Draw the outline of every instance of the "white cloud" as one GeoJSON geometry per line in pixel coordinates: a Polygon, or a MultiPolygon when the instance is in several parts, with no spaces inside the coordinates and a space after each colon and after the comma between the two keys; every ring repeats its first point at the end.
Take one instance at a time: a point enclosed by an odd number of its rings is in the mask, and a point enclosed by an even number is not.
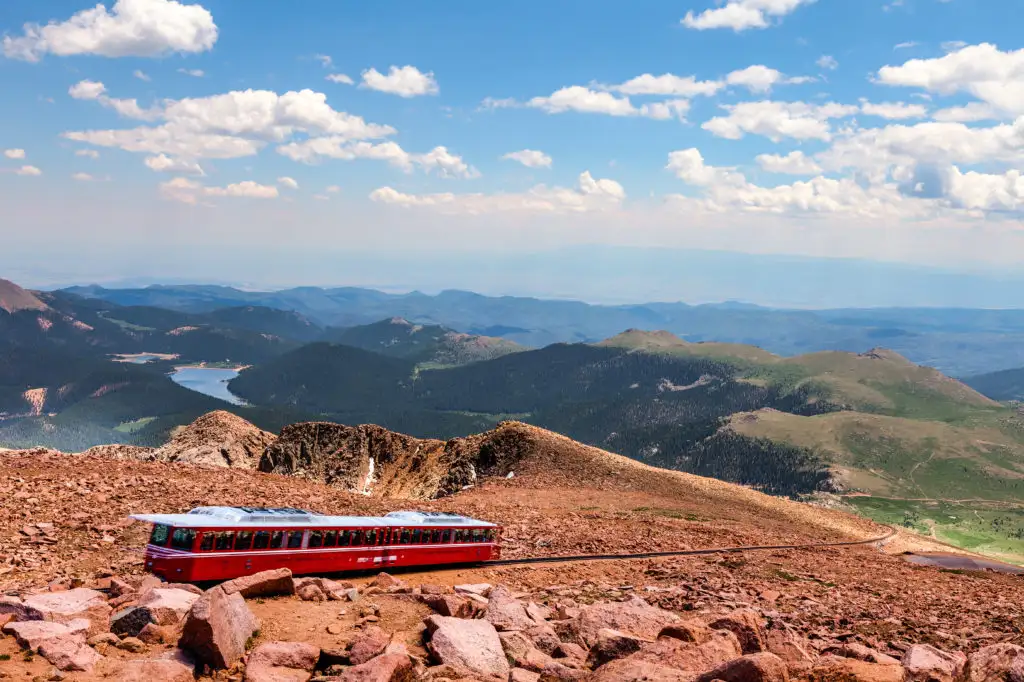
{"type": "Polygon", "coordinates": [[[279,177],[277,180],[278,184],[286,188],[294,190],[298,189],[299,187],[298,183],[293,178],[284,176],[286,177],[279,177]]]}
{"type": "Polygon", "coordinates": [[[77,172],[72,175],[72,179],[79,181],[87,182],[95,180],[93,176],[87,173],[83,172],[77,172]]]}
{"type": "Polygon", "coordinates": [[[501,159],[516,161],[529,168],[550,168],[552,165],[552,158],[548,155],[540,151],[525,149],[519,151],[508,153],[502,156],[501,159]]]}
{"type": "Polygon", "coordinates": [[[731,0],[722,7],[706,10],[697,16],[691,11],[686,14],[681,23],[688,28],[702,30],[727,28],[738,32],[750,29],[763,29],[770,26],[770,18],[788,15],[803,5],[812,3],[816,0],[731,0]]]}
{"type": "Polygon", "coordinates": [[[801,140],[817,139],[827,141],[831,139],[830,119],[850,116],[858,112],[859,107],[832,103],[817,105],[800,102],[782,102],[766,100],[766,101],[743,102],[735,105],[721,105],[729,112],[728,116],[713,118],[702,125],[704,129],[719,137],[730,139],[740,139],[746,134],[762,135],[776,142],[786,137],[801,140]]]}
{"type": "Polygon", "coordinates": [[[407,65],[402,67],[391,66],[387,75],[382,74],[375,69],[371,68],[363,72],[361,87],[396,95],[406,98],[424,95],[438,95],[439,89],[432,72],[422,73],[415,66],[407,65]]]}
{"type": "Polygon", "coordinates": [[[862,100],[861,111],[865,115],[881,117],[887,119],[899,119],[922,118],[926,116],[928,111],[926,106],[915,104],[908,104],[900,102],[894,103],[887,102],[883,103],[872,103],[862,100]]]}
{"type": "Polygon", "coordinates": [[[965,92],[1001,111],[1011,116],[1024,114],[1024,49],[1008,52],[1000,51],[995,45],[985,43],[977,45],[962,47],[939,58],[910,60],[899,66],[884,66],[878,72],[877,78],[880,83],[893,86],[915,87],[944,95],[965,92]]]}
{"type": "Polygon", "coordinates": [[[953,166],[944,171],[945,197],[954,207],[970,210],[991,211],[1012,211],[1016,212],[1024,210],[1024,178],[1020,170],[1010,170],[1003,174],[988,174],[971,171],[963,174],[958,167],[953,166]]]}
{"type": "Polygon", "coordinates": [[[4,54],[9,58],[35,62],[47,53],[59,56],[82,55],[95,55],[109,57],[157,57],[172,53],[197,53],[211,49],[218,38],[218,30],[209,11],[197,4],[186,4],[173,0],[116,0],[109,12],[102,4],[80,11],[64,22],[52,21],[45,26],[29,23],[23,27],[24,35],[17,37],[4,36],[4,54]]]}
{"type": "Polygon", "coordinates": [[[96,150],[86,149],[75,150],[75,156],[85,157],[93,159],[99,158],[99,154],[96,150]]]}
{"type": "Polygon", "coordinates": [[[142,71],[140,70],[136,70],[133,72],[133,76],[138,79],[147,82],[151,82],[151,77],[142,71]]]}
{"type": "Polygon", "coordinates": [[[214,187],[204,186],[197,182],[186,178],[176,178],[160,184],[161,194],[168,199],[188,204],[196,204],[200,199],[210,197],[255,198],[264,199],[278,197],[279,193],[277,187],[258,184],[252,181],[245,181],[221,187],[214,187]]]}
{"type": "Polygon", "coordinates": [[[480,110],[491,110],[503,108],[513,108],[523,106],[514,98],[498,98],[486,97],[481,103],[480,110]]]}
{"type": "Polygon", "coordinates": [[[314,59],[318,60],[324,68],[329,68],[333,65],[333,61],[332,57],[327,55],[321,54],[314,55],[314,59]]]}
{"type": "Polygon", "coordinates": [[[406,152],[398,143],[389,141],[376,144],[361,141],[355,142],[343,137],[327,136],[307,139],[300,142],[293,142],[276,148],[279,153],[295,161],[306,163],[314,163],[324,158],[344,160],[367,159],[384,161],[407,172],[419,167],[427,172],[436,171],[441,177],[455,177],[470,178],[478,176],[480,172],[466,164],[460,156],[450,153],[446,147],[438,146],[429,152],[418,154],[406,152]]]}
{"type": "Polygon", "coordinates": [[[993,107],[987,104],[979,102],[971,102],[963,106],[946,108],[935,112],[932,117],[935,121],[956,122],[974,122],[988,120],[998,120],[1002,117],[998,111],[993,107]]]}
{"type": "Polygon", "coordinates": [[[607,89],[626,95],[656,95],[686,97],[687,98],[699,95],[713,95],[723,88],[723,83],[716,81],[698,81],[692,76],[679,76],[669,73],[658,76],[646,74],[636,77],[619,85],[611,86],[607,89]]]}
{"type": "Polygon", "coordinates": [[[613,116],[636,116],[664,120],[675,117],[684,118],[689,108],[689,102],[685,100],[674,100],[634,106],[628,97],[618,97],[608,92],[594,90],[581,86],[570,86],[561,89],[546,97],[534,97],[526,103],[527,106],[541,109],[549,113],[562,113],[570,111],[603,114],[613,116]]]}
{"type": "Polygon", "coordinates": [[[762,93],[770,91],[773,86],[783,80],[783,74],[777,70],[761,65],[753,65],[744,69],[731,72],[726,78],[727,84],[746,87],[752,92],[762,93]]]}
{"type": "Polygon", "coordinates": [[[65,138],[98,146],[115,147],[128,151],[154,155],[162,153],[175,157],[190,159],[211,158],[234,158],[254,155],[269,142],[283,142],[298,132],[313,135],[329,135],[336,139],[353,140],[385,137],[396,132],[392,127],[368,123],[361,117],[335,110],[327,104],[325,94],[308,90],[279,93],[262,90],[237,91],[205,97],[165,101],[159,110],[153,110],[152,116],[163,120],[162,125],[129,129],[80,131],[64,133],[65,138]]]}
{"type": "Polygon", "coordinates": [[[197,163],[180,159],[174,159],[162,154],[155,156],[147,157],[144,162],[147,167],[156,172],[162,172],[204,176],[205,174],[201,166],[197,163]]]}
{"type": "Polygon", "coordinates": [[[91,81],[86,79],[79,82],[69,88],[68,92],[71,97],[75,99],[88,100],[96,100],[106,92],[106,86],[101,82],[91,81]]]}
{"type": "Polygon", "coordinates": [[[335,83],[341,84],[352,85],[354,82],[352,78],[345,74],[337,73],[333,74],[330,74],[325,77],[326,80],[335,83]]]}
{"type": "Polygon", "coordinates": [[[821,167],[812,159],[806,156],[802,151],[796,150],[786,155],[764,154],[758,155],[755,160],[767,172],[796,175],[816,175],[822,172],[821,167]]]}
{"type": "Polygon", "coordinates": [[[193,77],[200,78],[205,77],[205,72],[200,69],[190,69],[180,68],[176,70],[180,73],[193,77]]]}
{"type": "Polygon", "coordinates": [[[745,176],[731,168],[716,167],[705,164],[703,156],[697,148],[691,148],[684,150],[674,151],[669,154],[666,169],[670,170],[679,178],[688,184],[696,186],[709,186],[719,184],[741,184],[745,182],[745,176]]]}
{"type": "Polygon", "coordinates": [[[576,188],[551,187],[538,185],[523,193],[471,194],[440,193],[434,194],[406,194],[389,187],[382,187],[369,194],[372,201],[406,207],[430,207],[445,213],[480,214],[507,212],[576,213],[614,210],[620,207],[625,198],[625,191],[619,183],[609,179],[594,179],[588,171],[579,176],[576,188]]]}
{"type": "Polygon", "coordinates": [[[34,166],[29,165],[25,165],[14,171],[16,174],[22,176],[37,176],[42,175],[42,171],[38,168],[34,166]]]}
{"type": "Polygon", "coordinates": [[[816,61],[816,65],[823,69],[830,70],[836,70],[839,65],[837,60],[832,55],[823,55],[816,61]]]}
{"type": "Polygon", "coordinates": [[[97,100],[103,105],[116,111],[119,115],[129,118],[149,121],[158,119],[161,114],[160,110],[155,108],[147,109],[140,107],[136,99],[124,99],[112,98],[106,95],[106,88],[104,83],[87,80],[83,80],[70,87],[68,92],[72,98],[82,100],[97,100]]]}
{"type": "Polygon", "coordinates": [[[13,148],[11,149],[6,149],[4,152],[4,157],[11,159],[23,159],[27,156],[24,149],[13,148]]]}
{"type": "Polygon", "coordinates": [[[340,186],[334,185],[330,185],[325,188],[325,192],[330,193],[339,193],[341,190],[340,186]]]}
{"type": "Polygon", "coordinates": [[[920,44],[916,41],[907,41],[896,44],[893,48],[894,51],[916,47],[920,44]]]}

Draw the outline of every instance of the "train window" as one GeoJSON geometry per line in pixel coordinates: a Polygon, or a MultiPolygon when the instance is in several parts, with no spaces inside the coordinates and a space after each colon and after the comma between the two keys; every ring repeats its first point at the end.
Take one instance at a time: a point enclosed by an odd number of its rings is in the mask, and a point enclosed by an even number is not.
{"type": "Polygon", "coordinates": [[[168,526],[159,524],[154,525],[150,538],[149,544],[160,546],[166,546],[167,541],[170,534],[170,529],[168,526]]]}
{"type": "Polygon", "coordinates": [[[437,544],[441,541],[441,531],[435,528],[432,532],[432,540],[431,538],[432,543],[437,544]]]}
{"type": "Polygon", "coordinates": [[[410,529],[402,529],[400,536],[400,544],[409,544],[410,540],[410,529]]]}
{"type": "Polygon", "coordinates": [[[318,548],[322,546],[323,542],[323,531],[316,530],[310,532],[309,540],[307,544],[308,548],[318,548]]]}
{"type": "Polygon", "coordinates": [[[292,549],[301,548],[303,539],[304,531],[293,531],[288,534],[287,548],[292,549]]]}
{"type": "Polygon", "coordinates": [[[377,530],[366,530],[365,533],[365,545],[372,545],[376,544],[377,530]]]}
{"type": "Polygon", "coordinates": [[[352,546],[357,546],[362,544],[362,531],[347,531],[348,536],[349,535],[352,546]]]}
{"type": "MultiPolygon", "coordinates": [[[[327,531],[324,535],[324,540],[323,547],[333,547],[339,544],[339,533],[333,530],[331,531],[327,531]]],[[[344,535],[343,533],[340,535],[344,535]]]]}
{"type": "Polygon", "coordinates": [[[200,551],[207,551],[212,550],[214,545],[215,533],[211,532],[207,532],[202,535],[200,543],[200,551]]]}
{"type": "Polygon", "coordinates": [[[279,549],[283,546],[284,542],[284,531],[274,531],[271,536],[270,547],[272,549],[279,549]]]}
{"type": "Polygon", "coordinates": [[[426,544],[430,542],[431,533],[429,529],[423,530],[421,541],[422,544],[426,544]]]}
{"type": "Polygon", "coordinates": [[[270,533],[267,531],[257,531],[254,536],[253,547],[255,549],[265,549],[269,546],[270,538],[270,533]]]}
{"type": "Polygon", "coordinates": [[[414,544],[419,544],[421,540],[422,535],[422,531],[423,530],[419,529],[412,530],[411,542],[414,544]]]}
{"type": "Polygon", "coordinates": [[[463,532],[460,528],[454,531],[454,542],[459,543],[463,542],[463,532]]]}
{"type": "Polygon", "coordinates": [[[441,543],[444,544],[449,543],[451,535],[450,536],[451,531],[448,529],[442,530],[441,539],[441,543]]]}
{"type": "Polygon", "coordinates": [[[230,550],[232,547],[234,536],[234,532],[226,531],[216,533],[215,549],[221,551],[230,550]]]}
{"type": "Polygon", "coordinates": [[[349,546],[351,543],[351,537],[349,531],[338,531],[338,546],[349,546]]]}
{"type": "Polygon", "coordinates": [[[253,534],[251,531],[239,531],[236,536],[234,547],[235,550],[248,550],[252,546],[253,534]]]}
{"type": "Polygon", "coordinates": [[[175,549],[184,550],[188,551],[192,550],[196,534],[195,529],[176,528],[173,533],[171,539],[171,547],[175,549]]]}
{"type": "Polygon", "coordinates": [[[495,529],[490,529],[492,530],[487,531],[487,541],[492,543],[496,541],[497,534],[495,529]]]}

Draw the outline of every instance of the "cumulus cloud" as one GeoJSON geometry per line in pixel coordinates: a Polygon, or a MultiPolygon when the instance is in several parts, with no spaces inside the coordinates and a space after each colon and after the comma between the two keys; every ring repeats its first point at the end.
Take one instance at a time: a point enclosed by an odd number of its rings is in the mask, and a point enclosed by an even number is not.
{"type": "Polygon", "coordinates": [[[95,150],[89,149],[82,149],[74,151],[76,156],[85,157],[93,159],[99,158],[99,152],[95,150]]]}
{"type": "Polygon", "coordinates": [[[816,65],[825,70],[836,70],[839,65],[837,60],[832,55],[823,55],[816,61],[816,65]]]}
{"type": "Polygon", "coordinates": [[[88,173],[82,172],[77,172],[71,176],[73,180],[85,182],[93,181],[95,178],[88,173]]]}
{"type": "Polygon", "coordinates": [[[72,98],[82,100],[94,100],[99,102],[104,106],[112,109],[122,116],[135,119],[149,121],[158,119],[162,113],[156,108],[145,109],[140,106],[135,98],[127,99],[112,98],[106,95],[106,86],[101,82],[83,80],[70,87],[68,92],[72,98]]]}
{"type": "Polygon", "coordinates": [[[472,194],[437,193],[433,194],[409,194],[400,192],[390,187],[382,187],[369,194],[372,201],[404,207],[426,207],[447,213],[480,214],[506,212],[579,213],[613,210],[620,207],[626,196],[625,191],[619,183],[609,179],[596,179],[588,172],[584,172],[579,176],[576,188],[552,187],[538,185],[523,193],[472,194]]]}
{"type": "Polygon", "coordinates": [[[133,152],[190,159],[213,158],[235,158],[254,155],[269,142],[283,142],[297,133],[312,135],[330,135],[334,139],[354,140],[385,137],[396,133],[393,127],[366,122],[362,117],[335,110],[327,104],[325,94],[306,89],[279,94],[264,90],[237,91],[205,97],[165,101],[160,109],[154,110],[152,116],[163,121],[161,125],[128,129],[76,131],[64,133],[65,138],[101,147],[114,147],[133,152]]]}
{"type": "Polygon", "coordinates": [[[540,151],[526,149],[505,154],[501,158],[505,160],[513,160],[529,168],[550,168],[552,165],[552,158],[548,155],[540,151]]]}
{"type": "Polygon", "coordinates": [[[383,74],[372,68],[363,72],[361,87],[409,98],[417,96],[438,94],[439,88],[432,72],[422,73],[415,66],[408,65],[401,67],[391,66],[387,75],[383,74]]]}
{"type": "Polygon", "coordinates": [[[822,169],[814,160],[808,157],[801,151],[797,150],[786,155],[766,154],[758,155],[755,159],[763,170],[774,173],[797,175],[815,175],[821,173],[822,169]]]}
{"type": "Polygon", "coordinates": [[[200,69],[194,69],[178,68],[178,72],[192,77],[201,78],[205,76],[205,72],[200,69]]]}
{"type": "Polygon", "coordinates": [[[96,100],[106,92],[106,86],[101,82],[91,81],[87,79],[75,84],[69,88],[68,93],[73,99],[90,100],[96,100]]]}
{"type": "Polygon", "coordinates": [[[221,187],[202,185],[196,181],[179,177],[160,184],[160,192],[167,199],[189,204],[196,204],[201,199],[211,197],[252,198],[263,199],[275,198],[279,196],[278,188],[272,186],[264,185],[251,181],[245,181],[221,187]]]}
{"type": "Polygon", "coordinates": [[[142,71],[140,70],[136,70],[132,73],[134,77],[145,82],[151,82],[151,77],[142,71]]]}
{"type": "Polygon", "coordinates": [[[816,0],[730,0],[724,6],[707,10],[696,15],[692,11],[688,12],[681,22],[685,27],[697,30],[720,29],[727,28],[738,32],[750,29],[763,29],[769,27],[771,18],[788,15],[803,5],[810,4],[816,0]]]}
{"type": "Polygon", "coordinates": [[[298,189],[299,185],[298,185],[297,181],[290,177],[279,177],[277,181],[279,185],[286,188],[294,190],[298,189]]]}
{"type": "Polygon", "coordinates": [[[339,73],[335,73],[333,74],[328,74],[325,78],[326,80],[334,83],[350,85],[355,84],[352,78],[345,74],[339,73]]]}
{"type": "Polygon", "coordinates": [[[944,95],[950,95],[961,92],[969,94],[1010,117],[1024,114],[1024,49],[1003,52],[993,44],[984,43],[977,45],[961,47],[939,58],[910,60],[899,66],[885,66],[878,71],[877,80],[883,84],[892,86],[915,87],[944,95]]]}
{"type": "Polygon", "coordinates": [[[345,160],[367,159],[384,161],[407,172],[417,167],[427,172],[434,172],[443,177],[455,177],[470,178],[478,176],[479,172],[468,164],[459,156],[448,151],[446,147],[439,146],[426,153],[409,153],[396,143],[390,141],[375,144],[363,141],[354,142],[347,138],[338,136],[327,136],[313,138],[280,146],[277,152],[295,161],[306,163],[314,163],[326,158],[345,160]]]}
{"type": "Polygon", "coordinates": [[[879,117],[891,120],[896,119],[924,118],[928,112],[927,107],[917,104],[908,104],[900,102],[893,103],[889,102],[881,103],[872,103],[862,100],[861,111],[866,115],[879,117]]]}
{"type": "Polygon", "coordinates": [[[38,168],[34,166],[29,165],[25,165],[15,170],[15,174],[22,176],[37,176],[42,175],[42,171],[38,168]]]}
{"type": "Polygon", "coordinates": [[[675,117],[684,118],[690,107],[688,100],[679,99],[636,106],[626,97],[617,97],[609,92],[593,90],[582,86],[570,86],[561,89],[545,97],[534,97],[526,103],[527,106],[540,109],[552,114],[568,112],[593,113],[621,117],[633,116],[650,118],[658,120],[666,120],[675,117]]]}
{"type": "Polygon", "coordinates": [[[987,104],[979,102],[971,102],[963,106],[946,108],[935,112],[932,117],[935,121],[956,122],[973,122],[989,120],[999,120],[1001,117],[1000,113],[993,107],[987,104]]]}
{"type": "Polygon", "coordinates": [[[181,159],[174,159],[169,157],[164,154],[160,154],[156,156],[147,157],[144,162],[147,167],[156,172],[161,172],[194,175],[201,176],[205,174],[201,166],[197,163],[181,159]]]}
{"type": "Polygon", "coordinates": [[[26,156],[25,149],[13,148],[11,149],[7,149],[3,152],[5,157],[11,159],[24,159],[26,156]]]}
{"type": "Polygon", "coordinates": [[[859,107],[834,103],[817,105],[800,102],[782,102],[766,100],[721,106],[729,112],[727,116],[713,118],[703,124],[702,128],[719,137],[730,139],[740,139],[746,134],[754,134],[766,137],[776,142],[787,137],[800,140],[816,139],[826,141],[830,140],[832,136],[829,120],[853,115],[859,111],[859,107]]]}
{"type": "Polygon", "coordinates": [[[694,76],[678,76],[670,73],[666,73],[661,75],[643,74],[618,85],[611,86],[607,89],[626,95],[650,95],[673,96],[688,98],[699,95],[712,96],[724,87],[723,83],[719,81],[698,81],[694,76]]]}
{"type": "Polygon", "coordinates": [[[109,57],[157,57],[172,53],[197,53],[211,49],[217,40],[218,30],[210,12],[199,4],[187,4],[173,0],[117,0],[109,11],[102,4],[80,11],[65,21],[52,21],[45,25],[30,23],[23,26],[23,35],[15,37],[5,36],[3,42],[5,57],[33,62],[39,61],[46,53],[59,56],[94,55],[109,57]]]}
{"type": "Polygon", "coordinates": [[[731,168],[717,167],[707,165],[700,151],[694,148],[684,150],[674,151],[669,154],[667,168],[679,178],[688,184],[696,186],[709,186],[719,184],[741,184],[745,181],[745,177],[731,168]]]}

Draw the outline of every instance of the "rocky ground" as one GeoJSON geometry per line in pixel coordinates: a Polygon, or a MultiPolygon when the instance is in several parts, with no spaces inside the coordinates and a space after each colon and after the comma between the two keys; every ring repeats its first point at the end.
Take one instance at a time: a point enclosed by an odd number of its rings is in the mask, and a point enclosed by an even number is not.
{"type": "Polygon", "coordinates": [[[437,500],[413,500],[362,494],[317,480],[254,471],[254,435],[235,423],[225,449],[244,439],[246,467],[224,467],[208,442],[180,434],[179,443],[202,455],[204,467],[153,457],[151,451],[107,447],[76,455],[45,451],[0,452],[0,679],[135,680],[339,680],[706,680],[1005,680],[1024,682],[1024,582],[1019,576],[951,571],[917,566],[879,550],[908,547],[906,535],[878,545],[652,559],[472,568],[328,579],[274,575],[209,589],[164,584],[140,572],[147,528],[126,518],[134,512],[180,512],[199,505],[244,504],[305,507],[324,513],[373,514],[405,508],[452,510],[505,525],[504,558],[863,539],[883,535],[886,530],[856,517],[773,498],[725,483],[654,469],[531,427],[505,425],[488,439],[517,454],[500,478],[481,479],[463,491],[437,500]]]}

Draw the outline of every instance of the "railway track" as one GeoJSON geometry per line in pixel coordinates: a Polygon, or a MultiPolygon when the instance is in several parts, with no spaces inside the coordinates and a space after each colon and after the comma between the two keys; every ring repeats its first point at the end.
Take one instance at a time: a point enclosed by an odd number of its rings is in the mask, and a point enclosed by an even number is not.
{"type": "Polygon", "coordinates": [[[583,561],[625,560],[683,556],[708,555],[723,553],[741,553],[746,552],[807,549],[869,545],[887,540],[897,533],[896,528],[891,528],[886,535],[864,540],[826,543],[815,543],[780,545],[761,545],[726,547],[629,554],[584,555],[570,556],[542,557],[488,561],[476,564],[483,567],[551,563],[561,563],[583,561]]]}

